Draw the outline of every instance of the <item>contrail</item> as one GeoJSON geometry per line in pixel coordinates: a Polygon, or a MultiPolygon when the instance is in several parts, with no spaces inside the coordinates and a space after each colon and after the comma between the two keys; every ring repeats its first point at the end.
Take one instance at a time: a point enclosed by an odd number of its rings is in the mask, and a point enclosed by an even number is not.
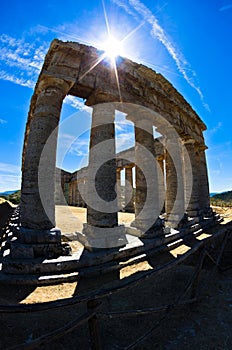
{"type": "Polygon", "coordinates": [[[143,18],[144,21],[151,26],[151,33],[152,37],[160,41],[174,61],[175,61],[177,68],[187,82],[198,94],[205,108],[208,109],[210,108],[205,104],[203,95],[200,87],[195,84],[193,77],[196,76],[195,72],[191,68],[189,64],[183,55],[173,42],[169,37],[163,28],[159,24],[157,19],[153,13],[139,0],[110,0],[114,3],[125,10],[128,14],[134,16],[135,19],[137,19],[138,15],[143,18]]]}

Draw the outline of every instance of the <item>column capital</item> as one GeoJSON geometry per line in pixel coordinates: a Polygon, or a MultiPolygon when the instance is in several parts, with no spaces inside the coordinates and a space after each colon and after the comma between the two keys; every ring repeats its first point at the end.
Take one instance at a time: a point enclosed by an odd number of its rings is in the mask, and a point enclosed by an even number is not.
{"type": "Polygon", "coordinates": [[[44,76],[39,82],[37,89],[37,93],[40,93],[45,90],[49,88],[56,88],[63,91],[65,95],[69,91],[74,84],[74,82],[69,82],[65,80],[53,77],[48,76],[44,76]]]}
{"type": "Polygon", "coordinates": [[[119,96],[118,99],[114,96],[111,96],[110,93],[107,94],[100,91],[97,91],[95,88],[94,92],[89,95],[85,103],[88,107],[89,106],[93,107],[94,105],[108,103],[116,103],[116,104],[120,102],[119,96]]]}

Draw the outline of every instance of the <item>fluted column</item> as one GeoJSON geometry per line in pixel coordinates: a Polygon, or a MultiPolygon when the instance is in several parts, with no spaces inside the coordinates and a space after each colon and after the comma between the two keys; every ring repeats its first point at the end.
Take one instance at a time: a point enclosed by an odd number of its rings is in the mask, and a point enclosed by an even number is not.
{"type": "Polygon", "coordinates": [[[77,182],[75,179],[74,184],[74,204],[75,206],[78,205],[78,188],[77,185],[78,187],[77,182]]]}
{"type": "MultiPolygon", "coordinates": [[[[116,199],[115,184],[116,186],[116,169],[117,171],[115,156],[115,140],[114,109],[103,104],[93,106],[92,120],[92,124],[90,138],[89,163],[88,171],[89,175],[89,182],[90,188],[96,187],[97,195],[106,202],[109,202],[116,199]],[[100,145],[99,151],[95,152],[93,148],[100,145]],[[110,159],[106,162],[102,161],[102,156],[110,159]],[[106,141],[111,141],[106,144],[103,143],[106,141]],[[97,176],[94,176],[95,172],[97,176]]],[[[110,213],[102,212],[101,210],[97,210],[98,203],[97,198],[94,202],[95,208],[90,205],[87,206],[87,223],[90,225],[102,227],[112,227],[117,226],[118,222],[117,212],[110,213]]],[[[93,192],[88,192],[89,197],[88,200],[93,198],[93,192]]]]}
{"type": "Polygon", "coordinates": [[[79,187],[80,195],[80,202],[82,207],[86,207],[86,196],[88,183],[88,179],[87,178],[83,178],[81,182],[80,181],[79,186],[82,186],[84,190],[83,189],[83,194],[80,189],[82,187],[79,187]]]}
{"type": "Polygon", "coordinates": [[[133,179],[132,170],[132,166],[126,166],[125,169],[125,204],[126,202],[125,211],[128,212],[134,212],[134,202],[133,183],[133,179]]]}
{"type": "Polygon", "coordinates": [[[160,234],[160,230],[162,225],[159,216],[163,205],[160,203],[158,179],[158,167],[155,158],[153,131],[153,125],[150,120],[141,118],[140,120],[133,120],[133,116],[128,118],[135,122],[135,156],[136,174],[135,178],[136,182],[135,209],[135,221],[132,225],[145,232],[152,228],[157,228],[157,234],[160,234]]]}
{"type": "Polygon", "coordinates": [[[41,80],[31,101],[31,105],[28,119],[29,131],[26,136],[23,158],[21,194],[20,217],[20,237],[18,240],[18,246],[12,244],[12,257],[27,257],[32,258],[38,256],[51,256],[62,253],[61,245],[61,234],[59,230],[55,228],[55,205],[54,201],[55,181],[56,152],[57,144],[58,126],[63,99],[68,92],[71,85],[65,81],[55,78],[47,77],[41,80]],[[36,247],[29,245],[37,243],[45,246],[36,247]],[[20,245],[26,243],[25,247],[20,245]]]}
{"type": "Polygon", "coordinates": [[[204,145],[198,147],[198,156],[199,186],[199,204],[201,213],[203,216],[207,216],[212,214],[212,211],[210,207],[210,201],[209,186],[207,168],[206,160],[205,151],[208,148],[204,145]]]}
{"type": "Polygon", "coordinates": [[[183,218],[185,210],[184,188],[183,169],[182,144],[180,138],[175,138],[171,136],[167,136],[166,143],[165,157],[166,175],[166,198],[165,205],[167,226],[175,228],[179,226],[182,218],[183,218]]]}
{"type": "Polygon", "coordinates": [[[121,168],[117,168],[116,174],[116,178],[117,184],[119,184],[121,187],[121,171],[122,169],[121,168]]]}
{"type": "Polygon", "coordinates": [[[122,196],[121,179],[121,172],[122,168],[118,167],[116,173],[117,189],[118,206],[119,210],[123,209],[122,208],[122,196]]]}
{"type": "MultiPolygon", "coordinates": [[[[190,166],[185,166],[185,193],[186,200],[188,203],[187,212],[190,217],[198,217],[199,215],[199,211],[200,207],[199,202],[199,171],[198,167],[197,160],[195,145],[195,140],[191,139],[188,139],[184,141],[184,145],[186,150],[187,151],[190,162],[190,166]]],[[[185,164],[187,163],[186,161],[185,164]]]]}
{"type": "Polygon", "coordinates": [[[113,104],[99,104],[94,106],[93,105],[92,124],[90,138],[89,163],[88,170],[87,211],[87,224],[84,225],[83,234],[85,237],[84,245],[90,250],[97,248],[110,248],[124,245],[125,242],[122,228],[118,226],[118,209],[116,187],[116,174],[117,170],[115,148],[115,131],[114,118],[115,110],[113,104]]]}
{"type": "Polygon", "coordinates": [[[159,194],[159,198],[163,201],[162,210],[162,214],[165,210],[165,192],[164,175],[164,155],[160,155],[156,157],[156,159],[158,163],[160,171],[158,173],[158,178],[159,194]]]}
{"type": "Polygon", "coordinates": [[[68,189],[68,204],[71,205],[72,203],[72,184],[73,183],[69,182],[68,189]]]}
{"type": "Polygon", "coordinates": [[[80,207],[81,205],[81,197],[79,189],[79,183],[81,182],[77,181],[76,188],[77,193],[76,198],[77,196],[77,206],[80,207]]]}
{"type": "Polygon", "coordinates": [[[62,102],[69,89],[69,85],[64,81],[56,79],[49,79],[40,83],[40,91],[37,97],[30,123],[30,132],[28,137],[23,169],[22,176],[21,201],[21,224],[23,228],[38,229],[49,229],[55,226],[54,185],[58,126],[62,102]],[[38,183],[38,175],[42,152],[52,133],[53,137],[50,142],[49,153],[44,156],[43,163],[44,173],[40,175],[43,177],[43,194],[46,205],[46,211],[44,205],[41,201],[39,184],[38,183]]]}

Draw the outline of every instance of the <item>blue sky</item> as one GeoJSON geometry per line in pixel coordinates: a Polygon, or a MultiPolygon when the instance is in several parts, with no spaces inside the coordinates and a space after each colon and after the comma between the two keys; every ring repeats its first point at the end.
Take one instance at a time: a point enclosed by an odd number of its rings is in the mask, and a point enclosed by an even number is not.
{"type": "MultiPolygon", "coordinates": [[[[130,33],[124,43],[124,54],[134,61],[145,64],[165,76],[177,89],[193,107],[209,128],[205,133],[205,139],[208,146],[207,157],[211,193],[232,190],[232,140],[231,136],[232,124],[231,111],[232,91],[231,87],[232,75],[231,63],[232,59],[232,0],[197,0],[193,1],[179,0],[162,1],[136,0],[105,0],[105,9],[112,34],[121,40],[130,33]]],[[[20,174],[21,156],[26,119],[32,94],[44,57],[51,41],[55,38],[63,40],[77,41],[97,46],[107,39],[107,30],[102,1],[44,0],[39,1],[14,1],[1,3],[0,44],[0,101],[1,105],[0,120],[0,191],[20,189],[20,174]]],[[[89,110],[84,108],[80,100],[68,97],[63,105],[59,135],[59,144],[57,162],[66,169],[72,171],[86,163],[90,119],[89,110]]],[[[117,145],[118,151],[133,144],[132,127],[126,123],[122,115],[117,115],[117,134],[118,138],[117,145]]]]}

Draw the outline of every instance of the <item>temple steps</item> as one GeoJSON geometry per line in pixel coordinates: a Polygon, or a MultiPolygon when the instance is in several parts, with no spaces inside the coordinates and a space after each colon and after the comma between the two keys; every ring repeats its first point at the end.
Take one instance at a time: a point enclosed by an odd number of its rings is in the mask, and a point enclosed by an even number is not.
{"type": "MultiPolygon", "coordinates": [[[[169,253],[171,259],[173,257],[172,253],[175,249],[183,252],[192,248],[201,241],[204,242],[213,239],[214,234],[210,234],[208,229],[212,226],[212,222],[206,221],[200,229],[198,224],[194,224],[191,230],[172,231],[163,237],[147,239],[138,238],[131,235],[126,235],[128,243],[125,247],[105,250],[99,249],[93,252],[88,251],[82,247],[71,256],[62,256],[55,259],[10,259],[9,251],[5,251],[3,259],[4,263],[0,273],[0,283],[14,283],[18,284],[22,283],[40,285],[46,285],[60,283],[77,281],[80,276],[88,277],[120,270],[125,267],[154,257],[157,265],[162,254],[169,253]]],[[[222,225],[222,230],[226,231],[226,225],[222,225]]],[[[218,222],[214,221],[214,225],[218,222]]]]}

